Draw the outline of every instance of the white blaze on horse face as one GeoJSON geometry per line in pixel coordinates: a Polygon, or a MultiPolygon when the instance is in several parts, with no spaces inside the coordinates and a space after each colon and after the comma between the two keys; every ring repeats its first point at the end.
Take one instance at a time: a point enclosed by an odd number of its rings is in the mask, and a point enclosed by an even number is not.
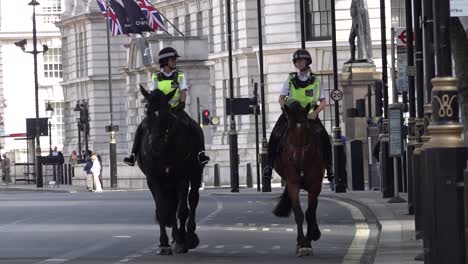
{"type": "Polygon", "coordinates": [[[300,123],[296,123],[296,128],[301,128],[302,124],[300,123]]]}
{"type": "Polygon", "coordinates": [[[159,116],[159,111],[155,111],[155,114],[158,118],[159,116]]]}

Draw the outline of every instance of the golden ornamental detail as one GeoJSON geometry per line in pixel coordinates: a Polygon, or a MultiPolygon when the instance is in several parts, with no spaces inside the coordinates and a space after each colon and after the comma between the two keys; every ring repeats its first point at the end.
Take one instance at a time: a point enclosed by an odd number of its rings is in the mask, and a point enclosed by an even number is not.
{"type": "Polygon", "coordinates": [[[438,101],[440,106],[438,114],[439,114],[439,117],[449,117],[449,118],[453,116],[453,112],[452,104],[453,100],[457,97],[457,95],[453,95],[451,98],[449,95],[446,94],[442,96],[442,100],[439,96],[434,96],[434,98],[438,101]]]}

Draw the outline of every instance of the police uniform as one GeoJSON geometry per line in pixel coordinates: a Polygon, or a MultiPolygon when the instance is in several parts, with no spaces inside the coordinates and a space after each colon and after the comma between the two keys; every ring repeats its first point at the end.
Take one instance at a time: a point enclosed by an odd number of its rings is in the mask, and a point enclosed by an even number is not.
{"type": "MultiPolygon", "coordinates": [[[[304,109],[309,103],[311,107],[310,113],[314,111],[318,105],[318,102],[325,99],[322,95],[319,80],[309,72],[294,72],[289,74],[288,79],[284,82],[279,95],[287,96],[286,102],[287,106],[293,102],[299,102],[304,109]]],[[[287,131],[287,117],[285,113],[282,113],[279,118],[272,131],[268,145],[268,162],[267,166],[273,167],[273,162],[278,151],[278,146],[281,136],[287,131]]],[[[321,121],[318,119],[309,121],[312,127],[316,127],[319,132],[323,158],[327,164],[327,168],[329,175],[332,174],[331,165],[332,154],[331,153],[331,144],[329,136],[321,121]]]]}

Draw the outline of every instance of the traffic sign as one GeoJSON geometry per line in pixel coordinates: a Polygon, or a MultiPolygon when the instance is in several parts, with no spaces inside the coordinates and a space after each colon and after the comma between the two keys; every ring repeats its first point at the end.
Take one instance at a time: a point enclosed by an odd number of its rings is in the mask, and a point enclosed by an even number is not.
{"type": "Polygon", "coordinates": [[[407,33],[406,28],[396,28],[395,32],[397,41],[397,45],[398,47],[403,46],[405,47],[407,44],[407,33]]]}
{"type": "Polygon", "coordinates": [[[334,101],[338,101],[342,100],[343,97],[343,93],[339,90],[333,90],[331,93],[331,97],[334,101]]]}

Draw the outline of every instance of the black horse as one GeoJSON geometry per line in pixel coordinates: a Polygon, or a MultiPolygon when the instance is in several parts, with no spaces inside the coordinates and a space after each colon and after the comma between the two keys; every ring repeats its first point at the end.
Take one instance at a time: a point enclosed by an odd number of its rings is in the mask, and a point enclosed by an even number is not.
{"type": "Polygon", "coordinates": [[[199,245],[199,239],[195,232],[196,228],[195,218],[199,197],[199,189],[201,185],[203,166],[199,164],[194,145],[192,133],[180,119],[171,111],[168,102],[174,93],[166,95],[161,90],[156,90],[150,93],[140,85],[141,92],[147,101],[146,116],[141,124],[142,134],[139,151],[137,158],[138,165],[147,178],[147,183],[155,202],[156,208],[156,217],[160,227],[160,255],[171,255],[172,251],[166,231],[166,227],[172,227],[172,236],[175,246],[175,253],[185,253],[199,245]]]}

